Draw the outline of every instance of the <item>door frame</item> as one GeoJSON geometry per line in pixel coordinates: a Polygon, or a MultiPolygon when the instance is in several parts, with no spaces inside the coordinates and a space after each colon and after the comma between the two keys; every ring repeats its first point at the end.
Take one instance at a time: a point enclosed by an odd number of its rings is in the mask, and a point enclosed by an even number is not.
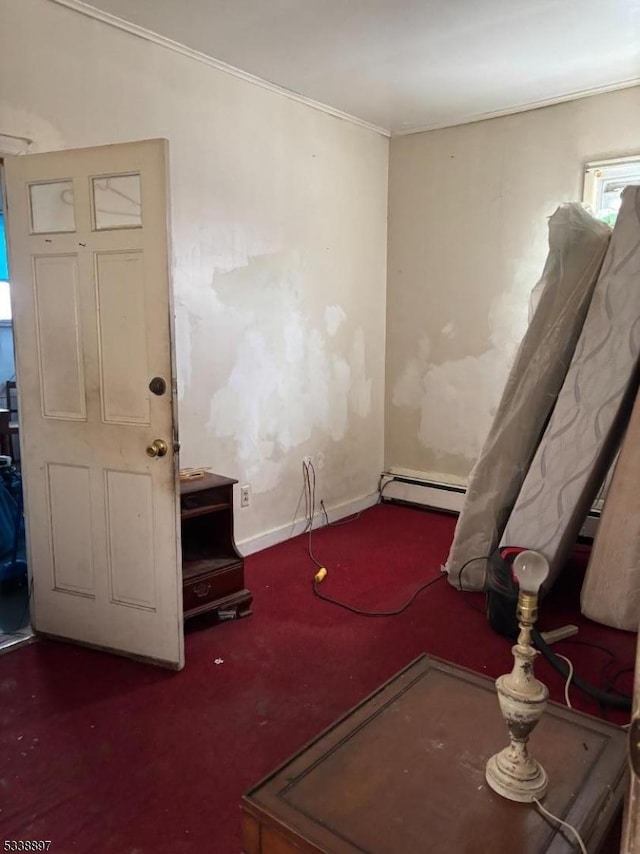
{"type": "MultiPolygon", "coordinates": [[[[4,157],[27,154],[33,143],[32,139],[11,134],[0,133],[0,192],[5,203],[4,211],[5,225],[5,233],[8,243],[8,231],[6,227],[8,220],[8,213],[6,209],[6,186],[4,164],[4,157]]],[[[29,538],[26,534],[26,528],[28,521],[25,513],[25,545],[27,561],[27,593],[29,609],[29,627],[31,633],[23,638],[17,638],[14,642],[3,647],[2,654],[7,653],[32,642],[36,639],[37,635],[33,626],[33,604],[32,600],[33,584],[31,565],[29,557],[29,538]]],[[[12,336],[14,344],[14,360],[16,383],[18,382],[18,362],[15,344],[15,327],[12,321],[12,336]]],[[[22,440],[22,434],[18,432],[18,442],[21,460],[23,455],[22,440]]],[[[12,295],[11,278],[11,271],[9,270],[10,299],[12,295]]]]}

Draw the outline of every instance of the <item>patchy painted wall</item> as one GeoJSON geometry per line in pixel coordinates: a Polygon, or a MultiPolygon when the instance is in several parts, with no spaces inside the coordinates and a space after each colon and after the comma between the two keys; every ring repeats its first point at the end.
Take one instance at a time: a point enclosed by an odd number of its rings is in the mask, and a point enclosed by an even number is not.
{"type": "Polygon", "coordinates": [[[0,54],[0,132],[32,137],[34,152],[164,136],[170,140],[174,270],[182,466],[205,465],[252,485],[252,505],[237,514],[236,537],[242,541],[291,524],[302,489],[301,460],[306,454],[324,454],[324,469],[318,473],[319,495],[330,507],[375,493],[383,459],[383,411],[388,140],[374,133],[228,75],[206,65],[43,0],[0,0],[2,43],[0,54]]]}
{"type": "Polygon", "coordinates": [[[387,305],[386,465],[426,472],[449,481],[465,480],[489,429],[514,353],[526,327],[529,294],[542,270],[547,251],[546,220],[560,202],[582,198],[582,165],[590,160],[640,151],[640,88],[625,90],[494,120],[392,139],[390,152],[388,286],[387,305]]]}

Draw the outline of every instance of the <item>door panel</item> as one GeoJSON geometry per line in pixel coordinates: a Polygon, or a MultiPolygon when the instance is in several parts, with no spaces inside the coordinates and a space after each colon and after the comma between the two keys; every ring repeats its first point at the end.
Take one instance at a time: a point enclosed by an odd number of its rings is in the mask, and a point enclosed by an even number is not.
{"type": "Polygon", "coordinates": [[[72,255],[42,256],[34,258],[34,295],[42,402],[42,414],[46,417],[86,420],[86,406],[83,357],[79,318],[79,293],[77,257],[72,255]]]}
{"type": "Polygon", "coordinates": [[[91,508],[90,468],[82,466],[53,464],[49,463],[47,467],[48,504],[50,513],[53,584],[56,590],[95,596],[92,535],[93,531],[91,508]]]}
{"type": "Polygon", "coordinates": [[[112,598],[114,602],[156,611],[154,528],[153,485],[151,475],[109,470],[105,473],[107,497],[107,523],[109,554],[109,570],[112,598]]]}
{"type": "Polygon", "coordinates": [[[97,307],[99,322],[99,345],[104,422],[149,424],[149,409],[147,349],[144,258],[141,252],[102,253],[97,256],[97,307]]]}
{"type": "Polygon", "coordinates": [[[177,490],[177,459],[173,453],[151,459],[145,449],[158,437],[177,448],[171,338],[172,314],[168,256],[167,209],[167,143],[161,139],[145,142],[6,158],[7,202],[17,370],[20,399],[20,427],[34,627],[41,632],[163,662],[176,668],[183,665],[181,577],[177,490]],[[168,393],[157,397],[147,387],[154,376],[165,377],[168,393]]]}

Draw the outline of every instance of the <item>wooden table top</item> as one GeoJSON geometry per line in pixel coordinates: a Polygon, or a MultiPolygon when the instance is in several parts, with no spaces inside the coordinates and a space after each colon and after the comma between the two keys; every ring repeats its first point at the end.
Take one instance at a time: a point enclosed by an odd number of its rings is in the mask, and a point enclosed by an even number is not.
{"type": "Polygon", "coordinates": [[[203,476],[195,478],[182,480],[180,482],[180,491],[181,495],[185,495],[204,490],[222,486],[226,486],[236,484],[238,480],[209,472],[205,472],[203,476]]]}
{"type": "MultiPolygon", "coordinates": [[[[427,655],[416,660],[254,788],[243,799],[245,854],[431,854],[541,854],[568,854],[576,850],[574,838],[549,823],[534,806],[507,801],[492,791],[484,780],[486,759],[508,743],[507,729],[500,712],[493,681],[427,655]]],[[[620,809],[627,780],[626,733],[620,728],[551,702],[530,741],[530,749],[549,774],[550,788],[543,802],[547,809],[577,827],[591,851],[597,851],[620,809]]]]}

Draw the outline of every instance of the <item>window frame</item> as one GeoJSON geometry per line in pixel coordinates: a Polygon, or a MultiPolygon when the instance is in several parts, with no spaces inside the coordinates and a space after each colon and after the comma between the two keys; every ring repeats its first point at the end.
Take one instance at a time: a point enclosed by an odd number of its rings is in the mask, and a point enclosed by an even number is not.
{"type": "Polygon", "coordinates": [[[640,152],[638,153],[616,158],[612,158],[589,162],[585,164],[583,174],[584,181],[583,186],[583,202],[593,215],[599,218],[600,203],[602,195],[603,184],[608,180],[625,177],[625,173],[632,172],[633,176],[631,183],[640,183],[640,152]]]}

